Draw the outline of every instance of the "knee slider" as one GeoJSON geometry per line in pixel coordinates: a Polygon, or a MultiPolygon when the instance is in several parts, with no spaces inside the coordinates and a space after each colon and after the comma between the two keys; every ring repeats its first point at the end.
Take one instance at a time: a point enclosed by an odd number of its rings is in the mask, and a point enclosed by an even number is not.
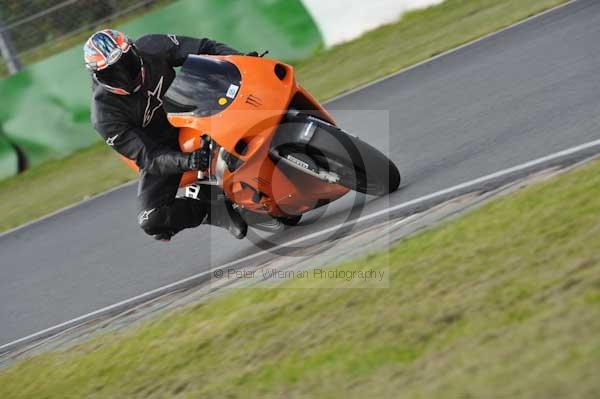
{"type": "Polygon", "coordinates": [[[149,235],[155,235],[159,234],[164,233],[164,229],[165,219],[164,215],[162,215],[161,208],[152,208],[154,209],[144,210],[138,214],[138,222],[140,226],[145,233],[149,235]]]}

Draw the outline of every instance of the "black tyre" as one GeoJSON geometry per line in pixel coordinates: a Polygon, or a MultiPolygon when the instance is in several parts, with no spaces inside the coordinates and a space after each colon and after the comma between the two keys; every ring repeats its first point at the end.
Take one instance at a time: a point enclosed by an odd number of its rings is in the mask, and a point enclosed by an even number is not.
{"type": "Polygon", "coordinates": [[[303,215],[280,217],[274,217],[269,215],[253,213],[253,212],[242,211],[240,213],[248,225],[253,228],[264,231],[273,233],[280,232],[291,226],[296,226],[300,221],[303,215]]]}
{"type": "Polygon", "coordinates": [[[380,196],[388,194],[398,189],[401,180],[399,171],[393,162],[385,155],[367,143],[345,132],[337,127],[314,116],[300,113],[294,112],[288,114],[280,126],[271,144],[271,153],[276,162],[282,159],[292,162],[294,168],[303,170],[316,176],[324,172],[330,172],[328,179],[353,190],[366,194],[380,196]]]}
{"type": "Polygon", "coordinates": [[[281,217],[277,217],[276,219],[286,226],[296,226],[300,221],[302,217],[302,215],[297,215],[295,216],[281,217]]]}
{"type": "Polygon", "coordinates": [[[355,191],[371,195],[382,196],[397,190],[401,180],[400,174],[395,164],[385,155],[367,143],[354,136],[348,134],[335,126],[323,122],[319,126],[307,147],[307,153],[320,166],[340,176],[340,184],[355,191]]]}

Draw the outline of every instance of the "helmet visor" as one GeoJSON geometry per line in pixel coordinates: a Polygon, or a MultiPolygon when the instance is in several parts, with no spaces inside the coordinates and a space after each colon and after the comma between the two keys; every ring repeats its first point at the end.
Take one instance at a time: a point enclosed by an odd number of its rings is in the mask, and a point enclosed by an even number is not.
{"type": "Polygon", "coordinates": [[[111,87],[124,90],[131,93],[141,84],[142,74],[142,63],[140,58],[133,49],[131,49],[123,54],[117,62],[102,70],[96,72],[96,77],[98,81],[111,87]]]}

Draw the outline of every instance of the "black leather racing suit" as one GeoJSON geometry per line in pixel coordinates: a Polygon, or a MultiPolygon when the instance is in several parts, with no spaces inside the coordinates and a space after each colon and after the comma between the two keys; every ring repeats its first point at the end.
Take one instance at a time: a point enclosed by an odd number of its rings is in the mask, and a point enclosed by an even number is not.
{"type": "Polygon", "coordinates": [[[173,81],[175,76],[174,67],[181,66],[189,54],[229,55],[241,53],[225,45],[209,39],[199,39],[181,36],[153,34],[142,37],[134,42],[135,46],[142,58],[145,72],[143,87],[136,93],[129,95],[119,95],[108,92],[97,84],[93,84],[93,94],[91,107],[91,118],[94,127],[107,143],[122,155],[134,161],[140,168],[138,191],[138,222],[145,232],[151,235],[170,236],[185,228],[194,227],[202,223],[206,218],[209,207],[208,202],[176,198],[178,187],[182,172],[190,169],[190,155],[180,151],[178,144],[178,130],[169,124],[162,106],[162,97],[173,81]]]}

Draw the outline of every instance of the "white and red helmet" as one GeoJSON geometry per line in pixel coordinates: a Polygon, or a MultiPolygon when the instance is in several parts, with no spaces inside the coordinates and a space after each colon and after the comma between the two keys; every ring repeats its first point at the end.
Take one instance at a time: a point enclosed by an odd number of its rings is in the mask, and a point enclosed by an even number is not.
{"type": "Polygon", "coordinates": [[[124,33],[114,30],[106,29],[95,33],[88,39],[84,46],[84,56],[86,67],[91,71],[96,82],[110,92],[121,95],[128,95],[137,92],[142,86],[144,79],[144,70],[142,58],[140,57],[130,39],[124,33]]]}

